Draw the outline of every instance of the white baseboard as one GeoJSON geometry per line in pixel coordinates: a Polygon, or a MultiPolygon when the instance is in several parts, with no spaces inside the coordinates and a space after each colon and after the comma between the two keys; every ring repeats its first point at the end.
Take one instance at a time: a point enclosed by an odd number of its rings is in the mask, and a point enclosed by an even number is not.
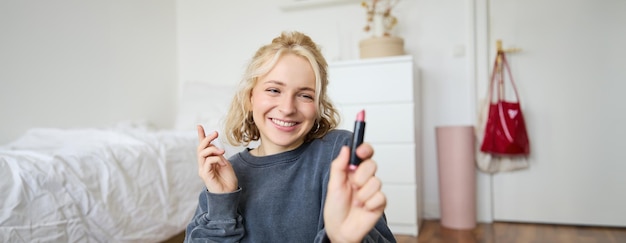
{"type": "MultiPolygon", "coordinates": [[[[439,202],[427,202],[425,203],[424,204],[424,211],[423,218],[429,220],[435,219],[439,219],[441,218],[439,202]]],[[[492,223],[493,221],[489,208],[482,207],[478,207],[477,210],[476,220],[480,223],[492,223]]]]}
{"type": "Polygon", "coordinates": [[[424,211],[423,218],[426,219],[438,219],[441,217],[440,214],[440,209],[439,202],[425,202],[424,205],[424,211]]]}
{"type": "Polygon", "coordinates": [[[417,236],[418,234],[418,226],[414,225],[404,225],[394,224],[390,224],[388,225],[391,231],[394,235],[404,235],[417,236]]]}

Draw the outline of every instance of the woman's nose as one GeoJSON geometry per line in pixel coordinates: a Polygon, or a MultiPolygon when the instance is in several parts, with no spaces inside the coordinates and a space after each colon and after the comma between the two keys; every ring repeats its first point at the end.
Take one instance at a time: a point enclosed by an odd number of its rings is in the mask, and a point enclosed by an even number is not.
{"type": "Polygon", "coordinates": [[[283,113],[284,114],[291,114],[295,112],[296,110],[296,105],[295,100],[291,97],[286,96],[282,99],[281,100],[279,106],[279,111],[283,113]]]}

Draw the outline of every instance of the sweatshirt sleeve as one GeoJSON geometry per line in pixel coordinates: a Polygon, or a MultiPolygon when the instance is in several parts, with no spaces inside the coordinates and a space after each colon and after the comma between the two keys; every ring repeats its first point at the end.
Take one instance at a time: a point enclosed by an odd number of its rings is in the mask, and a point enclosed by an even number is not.
{"type": "Polygon", "coordinates": [[[243,218],[238,212],[239,197],[241,192],[241,187],[236,191],[231,193],[217,194],[211,193],[206,190],[200,193],[198,206],[194,215],[191,221],[186,228],[185,242],[239,242],[244,236],[243,218]]]}
{"type": "MultiPolygon", "coordinates": [[[[396,240],[393,234],[388,227],[385,216],[384,214],[379,220],[371,231],[366,235],[362,241],[364,243],[396,243],[396,240]]],[[[331,243],[324,229],[320,230],[314,241],[316,243],[331,243]]]]}
{"type": "Polygon", "coordinates": [[[375,225],[373,229],[366,235],[362,242],[375,243],[373,242],[384,243],[388,242],[392,243],[395,243],[396,241],[395,237],[391,231],[388,227],[386,219],[386,217],[383,213],[383,215],[378,221],[375,225]]]}

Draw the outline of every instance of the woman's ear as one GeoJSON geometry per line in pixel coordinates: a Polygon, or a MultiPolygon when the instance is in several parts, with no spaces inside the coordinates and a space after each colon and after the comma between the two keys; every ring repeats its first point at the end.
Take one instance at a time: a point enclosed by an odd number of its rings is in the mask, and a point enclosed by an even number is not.
{"type": "Polygon", "coordinates": [[[253,100],[254,87],[253,87],[249,90],[248,94],[248,98],[246,104],[246,109],[248,110],[252,110],[253,100]]]}
{"type": "Polygon", "coordinates": [[[252,100],[252,96],[250,96],[249,99],[245,100],[244,103],[244,108],[246,111],[247,112],[251,112],[252,110],[253,101],[252,100]]]}

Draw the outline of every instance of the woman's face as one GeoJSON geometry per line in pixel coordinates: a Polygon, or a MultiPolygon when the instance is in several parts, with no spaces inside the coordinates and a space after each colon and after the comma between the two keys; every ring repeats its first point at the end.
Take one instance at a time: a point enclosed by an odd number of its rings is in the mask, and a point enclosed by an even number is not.
{"type": "Polygon", "coordinates": [[[317,116],[315,82],[315,74],[308,60],[294,54],[286,54],[281,57],[273,68],[266,75],[259,77],[251,95],[251,102],[254,121],[260,133],[261,143],[257,151],[259,155],[267,155],[274,154],[295,149],[303,143],[306,135],[314,125],[317,116]]]}

